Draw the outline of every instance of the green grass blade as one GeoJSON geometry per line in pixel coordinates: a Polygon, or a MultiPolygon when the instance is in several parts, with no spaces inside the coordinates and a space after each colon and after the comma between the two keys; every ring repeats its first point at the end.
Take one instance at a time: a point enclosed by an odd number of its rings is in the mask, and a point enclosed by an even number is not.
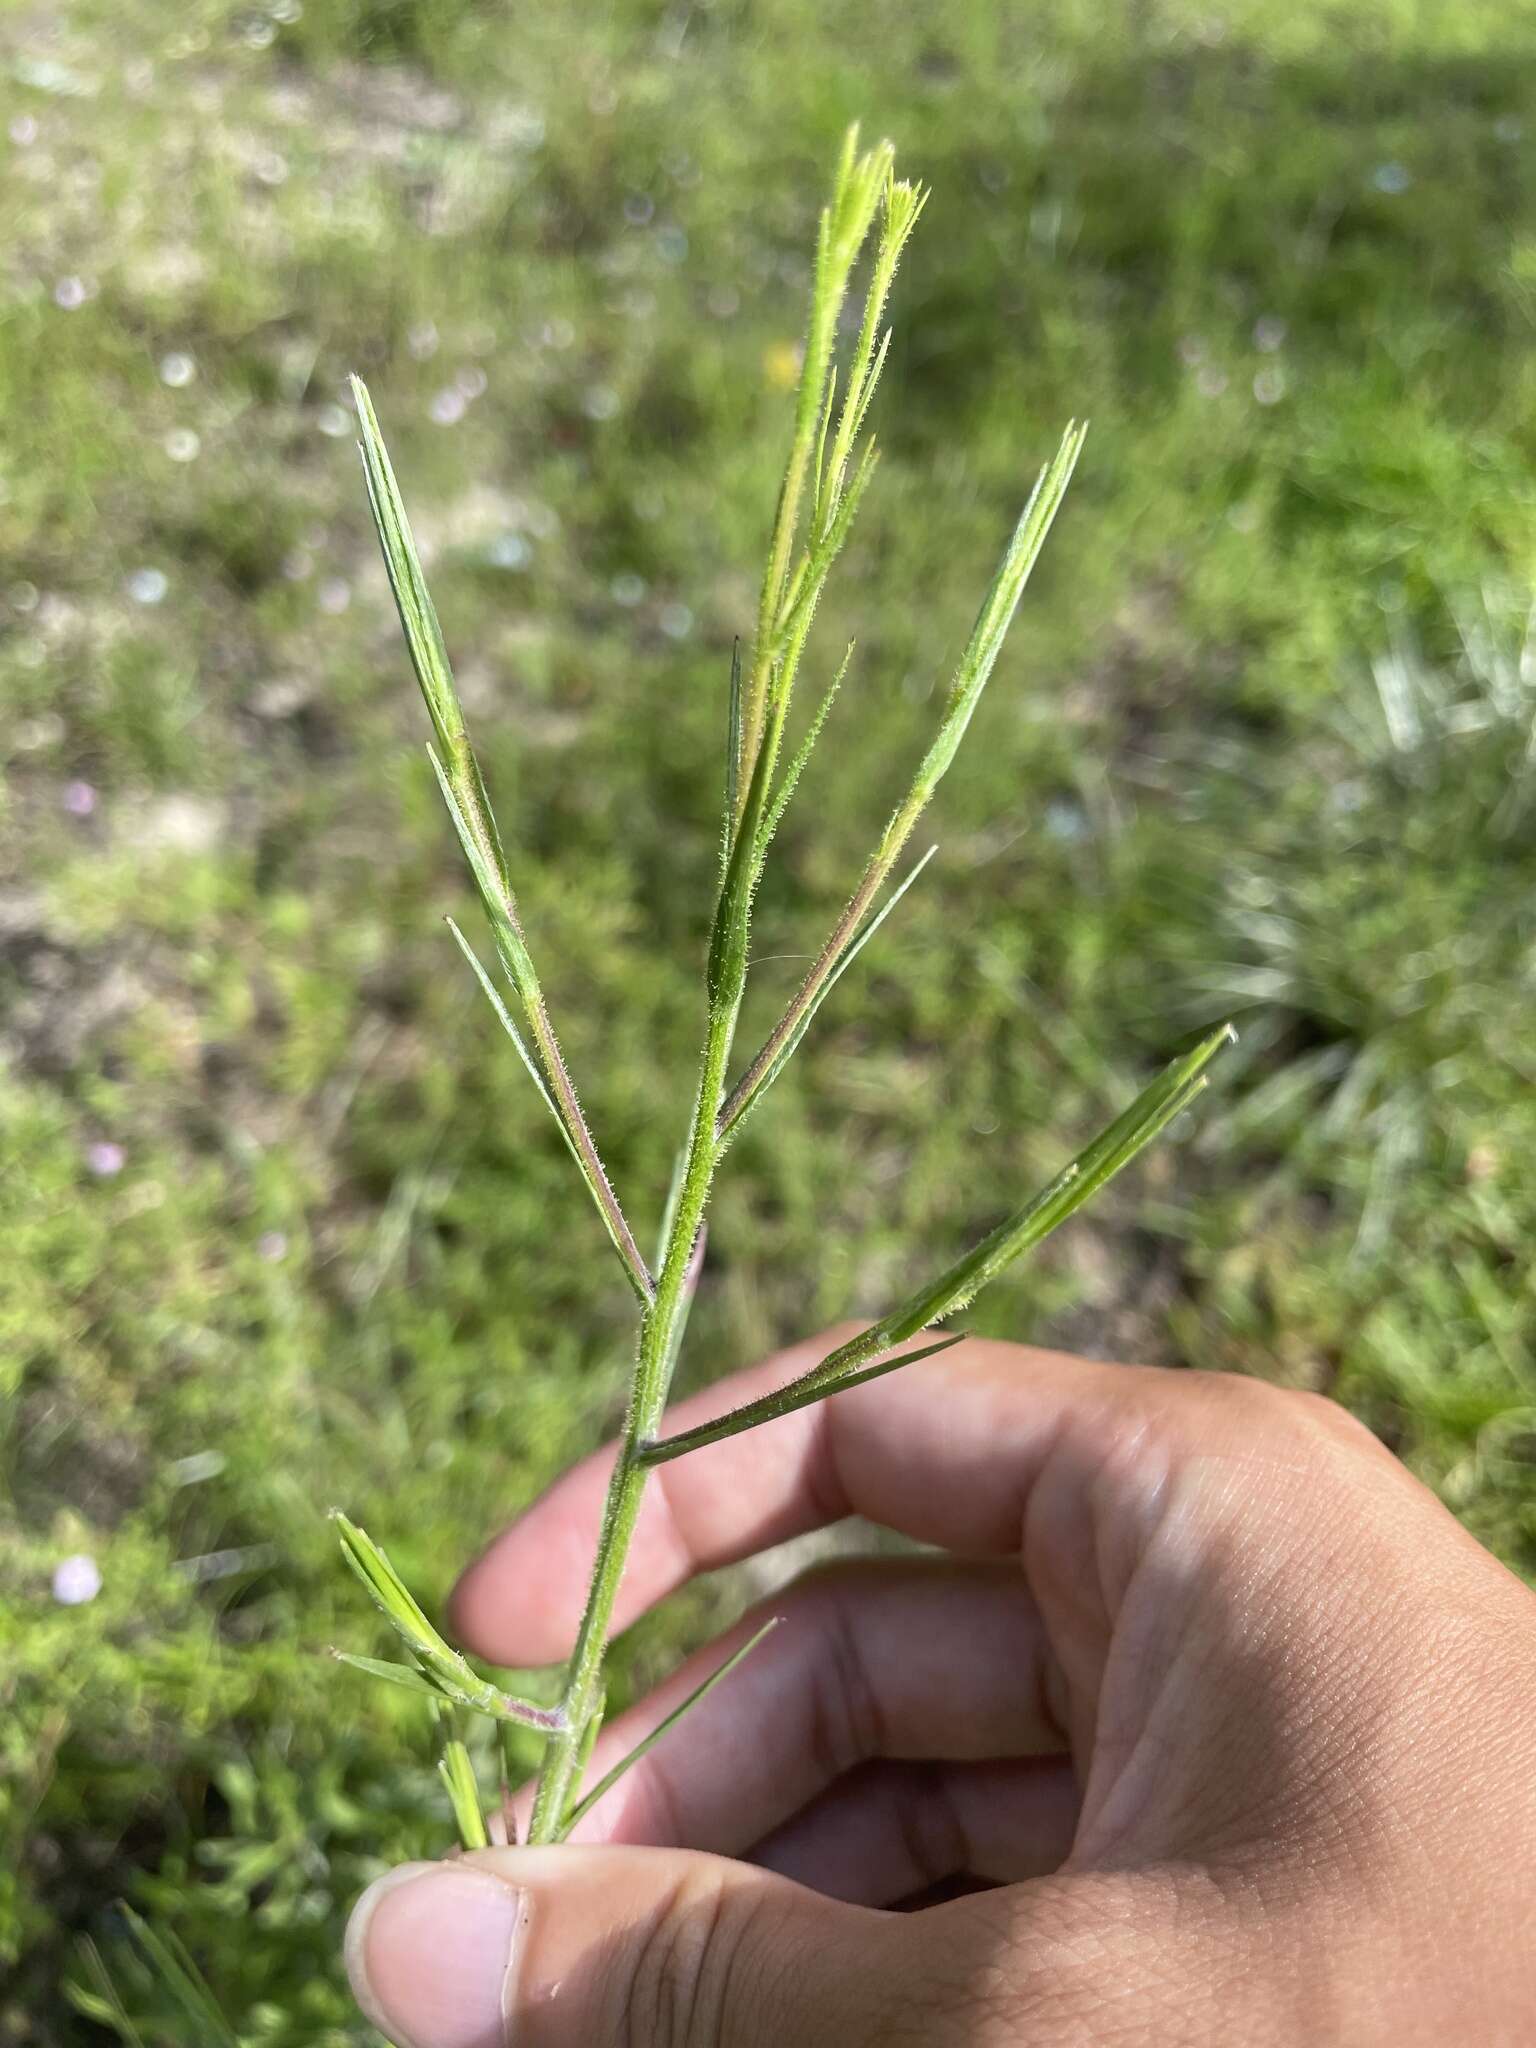
{"type": "Polygon", "coordinates": [[[951,685],[939,731],[921,765],[912,790],[897,819],[913,804],[912,823],[949,767],[992,672],[1026,586],[1072,478],[1087,433],[1086,424],[1072,422],[1066,430],[1056,456],[1040,473],[985,597],[964,654],[951,685]]]}
{"type": "Polygon", "coordinates": [[[769,1039],[722,1107],[716,1133],[722,1139],[737,1129],[745,1116],[783,1071],[820,1008],[845,971],[864,948],[937,852],[936,845],[927,850],[877,911],[853,935],[819,982],[809,1001],[797,1009],[782,1036],[769,1039]]]}
{"type": "Polygon", "coordinates": [[[77,1943],[80,1960],[91,1982],[86,1986],[73,1979],[66,1982],[65,1991],[71,2005],[84,2016],[116,2033],[126,2048],[146,2048],[145,2040],[127,2011],[110,1972],[95,1943],[86,1936],[77,1943]]]}
{"type": "Polygon", "coordinates": [[[726,1679],[779,1624],[779,1617],[772,1617],[764,1624],[693,1691],[688,1697],[617,1764],[570,1810],[560,1837],[563,1841],[594,1806],[672,1729],[726,1679]]]}
{"type": "MultiPolygon", "coordinates": [[[[522,1002],[544,1059],[540,1069],[546,1098],[559,1118],[583,1179],[599,1211],[637,1297],[648,1305],[655,1287],[636,1244],[588,1128],[549,1021],[533,964],[511,898],[497,886],[497,877],[438,755],[429,747],[429,757],[489,922],[503,969],[522,1002]]],[[[526,1063],[531,1064],[526,1047],[516,1038],[526,1063]]]]}
{"type": "Polygon", "coordinates": [[[447,807],[495,935],[498,951],[527,1016],[548,1097],[555,1103],[580,1171],[601,1211],[630,1283],[643,1303],[651,1299],[653,1287],[588,1128],[549,1016],[519,921],[504,854],[481,773],[466,732],[441,631],[398,486],[366,385],[354,376],[352,383],[362,434],[360,446],[375,525],[408,648],[439,746],[428,751],[447,807]]]}
{"type": "Polygon", "coordinates": [[[841,664],[816,711],[800,745],[781,779],[759,833],[759,859],[764,858],[813,751],[844,680],[854,651],[854,643],[850,641],[841,664]]]}
{"type": "Polygon", "coordinates": [[[643,1462],[656,1464],[750,1427],[838,1390],[858,1368],[968,1304],[987,1283],[1065,1222],[1172,1122],[1206,1086],[1205,1067],[1236,1034],[1225,1024],[1186,1055],[1170,1064],[1127,1110],[1040,1192],[929,1284],[908,1296],[898,1307],[781,1390],[698,1429],[644,1446],[643,1462]]]}
{"type": "MultiPolygon", "coordinates": [[[[642,1262],[636,1267],[630,1256],[633,1240],[626,1242],[620,1231],[621,1217],[616,1204],[604,1200],[576,1138],[544,1080],[539,1066],[477,955],[452,917],[445,920],[494,1012],[511,1041],[557,1125],[589,1191],[600,1218],[634,1288],[644,1301],[649,1298],[650,1277],[642,1262]]],[[[499,945],[498,954],[510,982],[513,978],[512,968],[499,945]]]]}
{"type": "Polygon", "coordinates": [[[1057,1229],[1145,1148],[1194,1098],[1205,1085],[1204,1069],[1235,1036],[1226,1024],[1182,1058],[1171,1063],[1134,1103],[1040,1193],[925,1287],[917,1290],[895,1309],[816,1368],[830,1378],[966,1306],[991,1279],[1057,1229]]]}
{"type": "Polygon", "coordinates": [[[815,1403],[834,1393],[841,1393],[954,1347],[964,1339],[957,1333],[917,1349],[838,1375],[835,1385],[823,1384],[810,1374],[711,1423],[642,1445],[638,1455],[645,1466],[660,1464],[815,1403]]]}
{"type": "Polygon", "coordinates": [[[561,1709],[545,1709],[503,1691],[479,1675],[462,1655],[447,1644],[417,1604],[382,1548],[338,1510],[332,1514],[344,1556],[381,1612],[411,1650],[425,1677],[445,1700],[498,1720],[510,1720],[547,1734],[561,1730],[566,1725],[561,1709]]]}
{"type": "Polygon", "coordinates": [[[442,1719],[447,1730],[437,1769],[447,1791],[462,1846],[467,1852],[489,1847],[489,1836],[472,1761],[453,1717],[444,1710],[442,1719]]]}
{"type": "Polygon", "coordinates": [[[1054,461],[1042,470],[988,590],[950,689],[940,728],[853,893],[801,985],[739,1083],[726,1109],[731,1122],[758,1091],[766,1075],[780,1071],[786,1047],[795,1044],[846,954],[851,939],[861,927],[918,820],[950,764],[993,669],[1007,631],[1081,453],[1086,427],[1069,425],[1054,461]]]}
{"type": "Polygon", "coordinates": [[[370,503],[387,573],[412,662],[437,736],[445,754],[452,757],[464,739],[464,726],[442,632],[368,389],[359,377],[349,380],[361,428],[360,447],[370,503]]]}
{"type": "Polygon", "coordinates": [[[135,1943],[153,1973],[196,2028],[198,2040],[209,2048],[242,2048],[241,2042],[183,1943],[173,1933],[161,1931],[149,1925],[135,1910],[125,1904],[119,1907],[135,1943]]]}
{"type": "Polygon", "coordinates": [[[413,1667],[367,1657],[332,1649],[331,1654],[336,1661],[354,1668],[368,1675],[387,1681],[438,1702],[443,1695],[413,1667]]]}

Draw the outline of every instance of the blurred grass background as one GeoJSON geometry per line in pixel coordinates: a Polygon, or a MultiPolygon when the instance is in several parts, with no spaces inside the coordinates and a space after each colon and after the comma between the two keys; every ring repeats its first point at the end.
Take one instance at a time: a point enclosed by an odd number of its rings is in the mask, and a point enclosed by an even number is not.
{"type": "MultiPolygon", "coordinates": [[[[491,1525],[615,1420],[632,1307],[554,1132],[442,930],[467,893],[421,750],[424,728],[368,530],[343,374],[369,376],[415,516],[514,858],[531,935],[593,1121],[643,1237],[658,1215],[695,1053],[730,639],[747,630],[783,443],[814,216],[841,129],[859,116],[936,192],[907,269],[879,425],[888,456],[819,643],[824,664],[855,629],[860,653],[759,916],[758,1025],[794,983],[902,781],[1020,496],[1071,412],[1093,417],[1088,453],[991,693],[934,819],[942,856],[844,986],[724,1176],[686,1373],[701,1379],[888,1292],[989,1224],[1196,1025],[1235,1010],[1244,1034],[1198,1124],[972,1317],[987,1330],[1327,1387],[1352,1404],[1519,1570],[1536,1567],[1535,1185],[1536,775],[1531,760],[1536,14],[1506,0],[1155,0],[916,9],[893,0],[626,0],[524,9],[460,0],[98,0],[22,5],[0,16],[5,230],[0,257],[0,1123],[0,2042],[101,2041],[62,1988],[81,1931],[102,1940],[152,2041],[194,2041],[118,1954],[110,1902],[124,1895],[181,1934],[252,2042],[365,2043],[335,1960],[347,1904],[388,1859],[440,1850],[448,1829],[417,1704],[331,1664],[326,1645],[373,1646],[322,1513],[344,1502],[430,1599],[491,1525]]],[[[706,1618],[708,1594],[635,1634],[620,1669],[642,1681],[706,1618]]]]}

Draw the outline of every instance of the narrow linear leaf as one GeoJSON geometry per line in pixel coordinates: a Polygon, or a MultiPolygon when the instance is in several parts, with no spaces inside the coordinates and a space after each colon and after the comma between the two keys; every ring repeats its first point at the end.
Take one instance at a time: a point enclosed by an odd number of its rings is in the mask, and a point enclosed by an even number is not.
{"type": "Polygon", "coordinates": [[[738,995],[746,974],[751,908],[762,865],[758,853],[759,834],[772,768],[771,750],[766,744],[757,751],[740,821],[723,879],[712,931],[706,970],[706,988],[711,1005],[717,1005],[730,990],[738,995]]]}
{"type": "Polygon", "coordinates": [[[829,513],[835,509],[850,456],[884,365],[889,338],[889,329],[877,349],[876,342],[887,299],[906,244],[926,203],[927,191],[892,177],[893,163],[886,164],[882,218],[858,336],[853,355],[830,463],[818,471],[818,487],[813,531],[818,531],[829,513]]]}
{"type": "Polygon", "coordinates": [[[489,1837],[472,1760],[451,1716],[444,1713],[445,1726],[453,1731],[445,1736],[443,1751],[437,1767],[447,1791],[462,1845],[467,1852],[489,1847],[489,1837]]]}
{"type": "Polygon", "coordinates": [[[118,1907],[133,1939],[154,1975],[197,2030],[196,2038],[210,2048],[241,2048],[240,2041],[183,1942],[171,1931],[154,1928],[126,1903],[118,1907]]]}
{"type": "Polygon", "coordinates": [[[721,1109],[716,1135],[721,1139],[738,1129],[744,1117],[784,1070],[819,1009],[848,967],[872,938],[939,849],[932,845],[874,914],[855,932],[819,983],[809,1002],[799,1009],[785,1036],[773,1046],[771,1055],[761,1067],[756,1059],[721,1109]]]}
{"type": "Polygon", "coordinates": [[[781,779],[759,833],[759,859],[764,858],[813,751],[844,680],[853,655],[855,642],[850,641],[840,666],[816,711],[800,745],[781,779]]]}
{"type": "Polygon", "coordinates": [[[333,1649],[330,1653],[335,1660],[376,1678],[385,1680],[437,1702],[441,1700],[442,1694],[413,1667],[365,1657],[333,1649]]]}
{"type": "Polygon", "coordinates": [[[972,634],[953,680],[938,734],[922,763],[903,812],[916,801],[912,822],[948,769],[991,674],[1028,581],[1070,483],[1087,433],[1086,423],[1070,422],[1055,457],[1040,473],[981,606],[972,634]]]}
{"type": "Polygon", "coordinates": [[[737,795],[742,735],[742,672],[741,645],[739,637],[733,640],[729,693],[724,849],[727,860],[737,809],[737,795]]]}
{"type": "Polygon", "coordinates": [[[425,579],[407,515],[368,389],[359,377],[349,380],[361,428],[360,448],[370,504],[388,576],[413,666],[439,741],[451,757],[463,740],[464,726],[440,624],[425,579]]]}
{"type": "MultiPolygon", "coordinates": [[[[840,497],[825,533],[818,538],[805,560],[803,570],[787,605],[773,643],[778,650],[804,641],[832,568],[847,538],[880,459],[880,449],[873,439],[867,442],[851,481],[840,497]]],[[[777,692],[788,695],[789,682],[780,682],[777,692]]],[[[785,667],[792,677],[792,665],[786,662],[785,667]]]]}
{"type": "Polygon", "coordinates": [[[417,1604],[381,1548],[365,1532],[337,1510],[331,1515],[346,1559],[382,1613],[418,1660],[423,1676],[445,1700],[495,1719],[513,1721],[548,1734],[562,1730],[566,1724],[561,1708],[546,1709],[506,1693],[479,1675],[462,1655],[447,1644],[417,1604]]]}
{"type": "Polygon", "coordinates": [[[95,1943],[87,1937],[81,1937],[78,1946],[79,1957],[92,1983],[88,1986],[72,1981],[66,1982],[65,1990],[72,2006],[86,2017],[113,2030],[127,2048],[146,2048],[144,2038],[126,2010],[111,1974],[95,1943]]]}
{"type": "Polygon", "coordinates": [[[385,1617],[408,1642],[419,1642],[430,1649],[441,1640],[380,1547],[361,1529],[338,1510],[332,1516],[345,1558],[385,1617]]]}
{"type": "Polygon", "coordinates": [[[825,459],[828,436],[833,416],[838,379],[835,363],[829,373],[822,408],[812,475],[812,511],[810,523],[812,532],[820,531],[824,522],[825,459]]]}
{"type": "Polygon", "coordinates": [[[1236,1036],[1226,1024],[1182,1058],[1171,1063],[1135,1102],[1041,1192],[935,1279],[825,1361],[818,1371],[831,1378],[967,1305],[986,1284],[1020,1256],[1036,1247],[1127,1165],[1192,1101],[1205,1084],[1204,1068],[1236,1036]]]}
{"type": "Polygon", "coordinates": [[[990,585],[950,689],[940,727],[852,895],[794,996],[740,1081],[725,1111],[730,1122],[758,1091],[766,1074],[780,1070],[785,1046],[796,1042],[855,932],[859,929],[950,763],[989,678],[1028,579],[1064,495],[1083,444],[1086,428],[1076,423],[1069,426],[1054,460],[1041,472],[990,585]]]}
{"type": "Polygon", "coordinates": [[[579,1165],[581,1161],[559,1109],[546,1084],[542,1072],[479,958],[454,919],[450,916],[444,920],[472,970],[495,1014],[512,1042],[547,1107],[559,1126],[579,1165]]]}
{"type": "Polygon", "coordinates": [[[438,751],[429,746],[428,755],[444,801],[500,950],[505,953],[508,976],[527,1007],[540,998],[538,978],[511,898],[487,858],[438,751]]]}
{"type": "Polygon", "coordinates": [[[570,1811],[558,1839],[564,1840],[593,1807],[673,1728],[727,1678],[779,1624],[781,1617],[771,1617],[616,1765],[570,1811]]]}
{"type": "MultiPolygon", "coordinates": [[[[630,1255],[620,1231],[617,1205],[606,1202],[588,1170],[588,1163],[571,1128],[550,1091],[532,1053],[478,957],[453,918],[445,920],[493,1010],[512,1043],[561,1132],[566,1146],[593,1198],[598,1214],[636,1292],[647,1301],[653,1288],[648,1271],[641,1262],[638,1272],[633,1268],[630,1255]]],[[[503,958],[503,969],[513,978],[503,958]]]]}
{"type": "Polygon", "coordinates": [[[1194,1100],[1206,1084],[1205,1067],[1237,1034],[1225,1024],[1185,1056],[1171,1063],[1128,1109],[1039,1193],[939,1276],[779,1392],[699,1428],[643,1447],[642,1463],[662,1462],[760,1423],[840,1389],[857,1368],[968,1304],[989,1281],[1059,1227],[1125,1166],[1194,1100]]]}
{"type": "Polygon", "coordinates": [[[837,1376],[835,1383],[825,1383],[814,1374],[805,1376],[783,1388],[731,1412],[714,1423],[705,1424],[672,1437],[654,1440],[639,1448],[639,1461],[649,1468],[773,1420],[947,1350],[963,1341],[963,1336],[957,1333],[925,1346],[837,1376]]]}
{"type": "Polygon", "coordinates": [[[894,150],[887,141],[859,156],[856,126],[846,134],[832,198],[820,215],[809,312],[796,400],[794,430],[779,495],[758,608],[757,632],[743,708],[741,776],[748,779],[764,740],[774,654],[788,593],[795,575],[794,554],[806,490],[829,411],[827,392],[841,309],[855,263],[872,226],[882,193],[890,187],[894,150]]]}
{"type": "Polygon", "coordinates": [[[370,502],[391,587],[411,657],[441,752],[428,748],[434,771],[496,938],[497,948],[529,1020],[547,1093],[555,1100],[579,1167],[601,1211],[631,1283],[643,1303],[654,1291],[584,1118],[547,1012],[518,918],[504,854],[481,773],[466,733],[441,630],[368,389],[354,376],[352,383],[362,434],[361,449],[370,502]]]}
{"type": "Polygon", "coordinates": [[[884,370],[892,340],[893,330],[888,328],[882,337],[850,415],[852,427],[851,440],[856,440],[863,427],[869,406],[884,370]]]}

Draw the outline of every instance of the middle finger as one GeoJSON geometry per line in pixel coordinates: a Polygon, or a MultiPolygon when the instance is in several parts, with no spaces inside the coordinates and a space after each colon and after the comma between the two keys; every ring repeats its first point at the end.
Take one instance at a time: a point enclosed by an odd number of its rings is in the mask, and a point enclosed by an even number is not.
{"type": "MultiPolygon", "coordinates": [[[[586,1777],[589,1786],[658,1725],[772,1612],[782,1624],[603,1798],[578,1828],[574,1840],[684,1847],[735,1855],[757,1843],[848,1770],[875,1757],[968,1761],[1062,1753],[1067,1743],[1046,1701],[1046,1639],[1033,1601],[1016,1564],[918,1558],[853,1562],[814,1572],[703,1650],[602,1733],[586,1777]]],[[[532,1799],[526,1789],[514,1806],[521,1827],[532,1799]]]]}

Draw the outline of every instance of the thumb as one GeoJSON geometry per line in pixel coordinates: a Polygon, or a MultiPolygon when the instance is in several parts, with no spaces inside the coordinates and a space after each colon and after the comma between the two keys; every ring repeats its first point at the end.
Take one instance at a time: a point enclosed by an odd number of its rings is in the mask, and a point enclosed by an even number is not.
{"type": "Polygon", "coordinates": [[[894,1939],[905,1920],[833,1901],[780,1877],[722,1857],[649,1848],[562,1846],[555,1848],[493,1848],[441,1864],[407,1863],[374,1883],[353,1912],[345,1952],[354,1990],[367,2015],[400,2048],[596,2048],[596,2044],[643,2042],[651,2048],[775,2048],[789,2040],[804,2048],[881,2038],[867,2029],[889,2006],[899,1968],[894,1939]]]}

